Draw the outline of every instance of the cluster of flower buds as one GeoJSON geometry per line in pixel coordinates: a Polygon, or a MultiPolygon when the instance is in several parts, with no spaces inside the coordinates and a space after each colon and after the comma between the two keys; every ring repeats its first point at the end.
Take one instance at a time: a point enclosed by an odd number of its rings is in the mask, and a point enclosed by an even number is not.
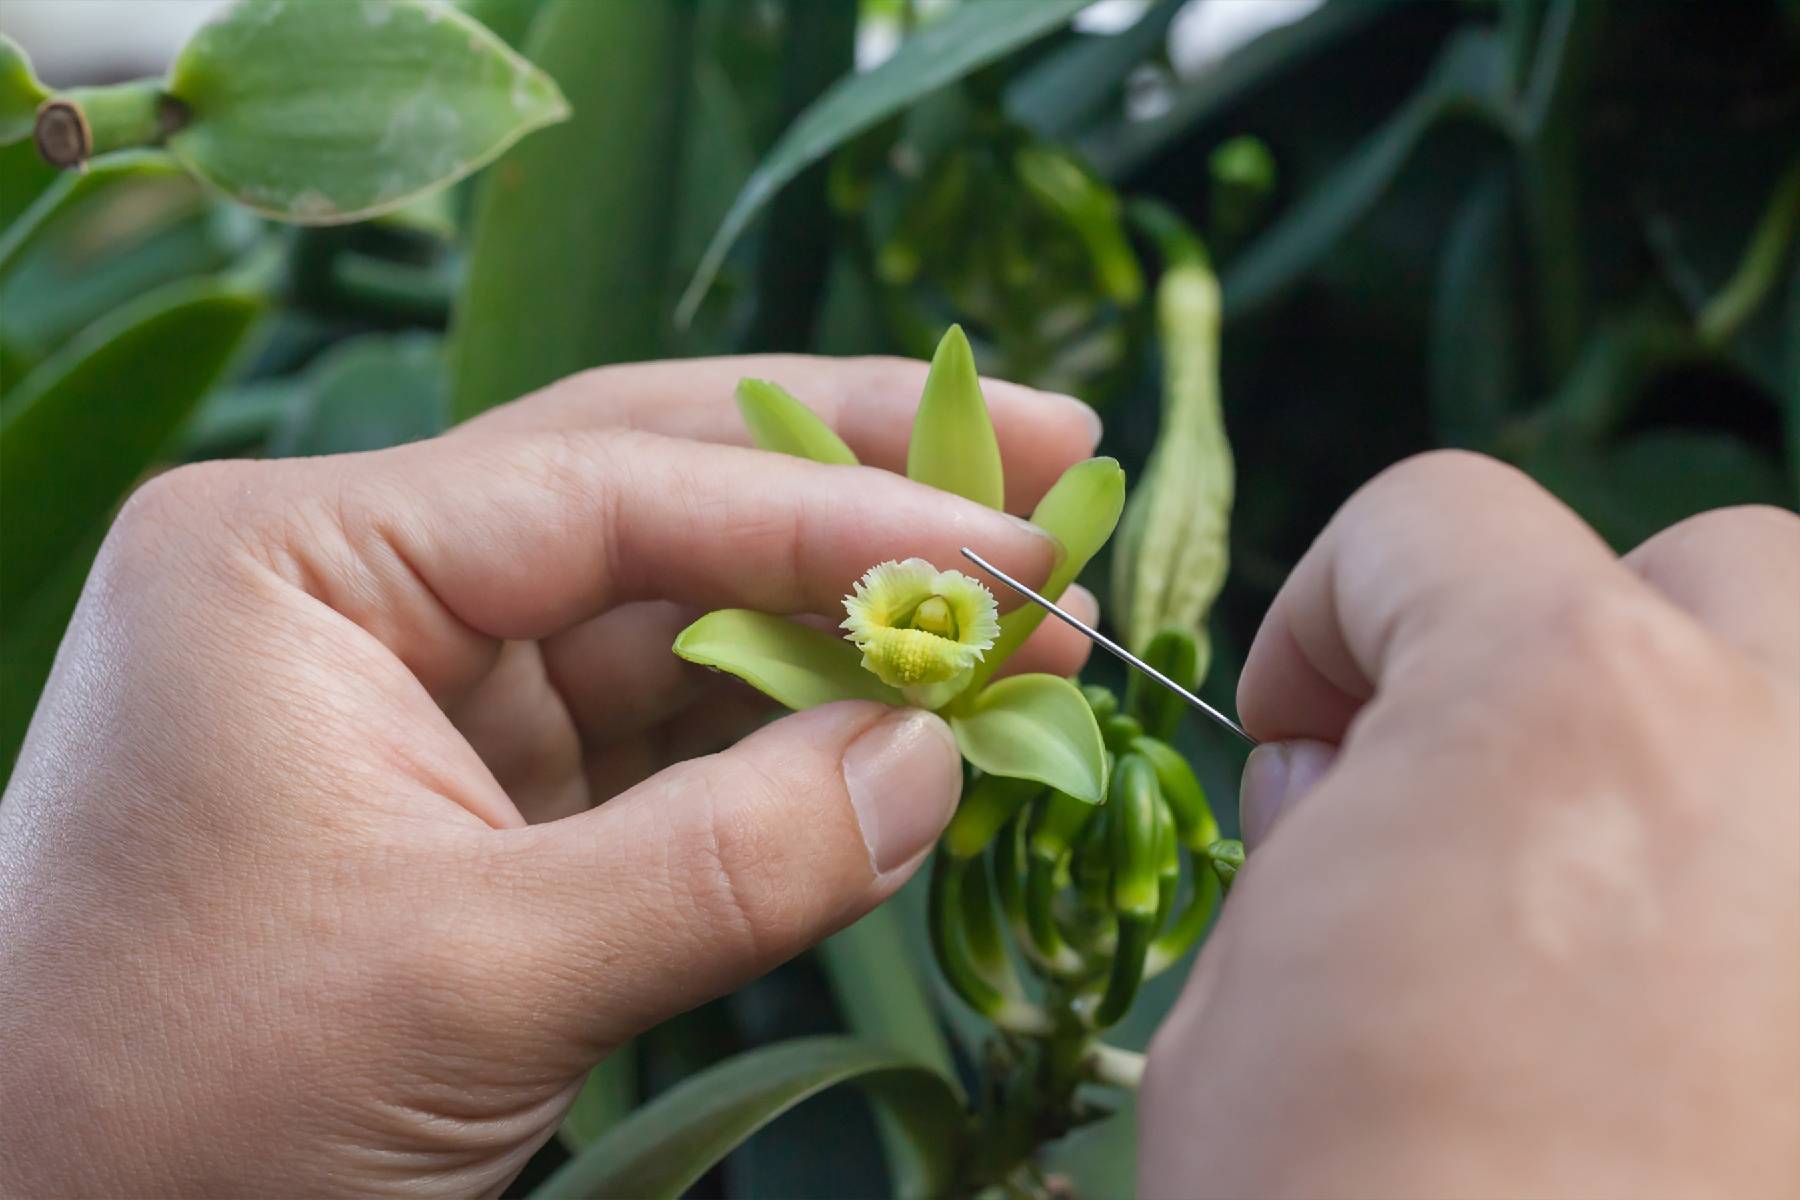
{"type": "MultiPolygon", "coordinates": [[[[1243,858],[1241,842],[1224,839],[1191,765],[1167,742],[1182,711],[1179,699],[1156,687],[1133,684],[1123,704],[1105,687],[1082,689],[1103,733],[1111,767],[1106,803],[1097,806],[1030,781],[971,772],[960,808],[939,845],[931,885],[930,925],[934,950],[947,981],[966,1002],[1008,1033],[1042,1037],[1099,1032],[1125,1016],[1142,982],[1175,964],[1201,938],[1243,858]],[[1018,974],[1015,958],[1037,977],[1038,986],[1027,991],[1018,974]]],[[[1197,651],[1191,634],[1170,630],[1152,640],[1147,657],[1166,674],[1191,677],[1197,651]]]]}

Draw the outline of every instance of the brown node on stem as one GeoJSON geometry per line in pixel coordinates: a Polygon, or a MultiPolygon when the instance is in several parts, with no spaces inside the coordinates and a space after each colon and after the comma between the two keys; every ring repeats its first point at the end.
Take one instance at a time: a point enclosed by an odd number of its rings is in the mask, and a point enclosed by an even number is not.
{"type": "Polygon", "coordinates": [[[42,158],[51,165],[67,169],[81,166],[92,153],[92,131],[85,114],[77,104],[61,99],[45,100],[37,111],[34,135],[37,148],[42,158]]]}

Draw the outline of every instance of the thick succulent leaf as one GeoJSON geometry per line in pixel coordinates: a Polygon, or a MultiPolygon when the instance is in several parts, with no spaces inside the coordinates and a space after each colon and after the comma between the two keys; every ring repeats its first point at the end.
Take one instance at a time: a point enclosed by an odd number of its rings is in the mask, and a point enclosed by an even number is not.
{"type": "MultiPolygon", "coordinates": [[[[1070,466],[1045,495],[1032,514],[1031,521],[1054,536],[1065,551],[1040,593],[1056,601],[1113,533],[1125,501],[1125,476],[1117,461],[1109,457],[1097,457],[1070,466]]],[[[976,670],[970,690],[978,689],[1045,618],[1044,610],[1029,602],[1000,618],[1001,633],[976,670]]]]}
{"type": "Polygon", "coordinates": [[[860,666],[860,652],[845,639],[777,616],[739,608],[713,611],[693,623],[678,636],[672,650],[683,659],[736,676],[792,710],[800,710],[842,699],[871,700],[897,706],[905,704],[902,695],[860,666]]]}
{"type": "Polygon", "coordinates": [[[1520,323],[1516,279],[1518,248],[1511,218],[1511,182],[1506,167],[1495,163],[1470,187],[1447,233],[1434,287],[1428,361],[1433,421],[1437,435],[1447,446],[1486,447],[1524,391],[1522,349],[1527,343],[1520,323]]]}
{"type": "Polygon", "coordinates": [[[0,542],[6,569],[0,576],[0,609],[10,610],[120,501],[226,366],[263,308],[260,298],[215,282],[171,285],[112,315],[10,389],[0,408],[0,510],[30,518],[6,520],[0,542]]]}
{"type": "Polygon", "coordinates": [[[7,390],[0,406],[0,511],[9,515],[0,525],[0,612],[0,748],[0,775],[15,755],[111,513],[234,355],[262,307],[259,300],[214,283],[172,285],[121,310],[7,390]]]}
{"type": "MultiPolygon", "coordinates": [[[[1382,199],[1426,135],[1447,119],[1472,116],[1484,120],[1504,133],[1511,133],[1511,121],[1501,99],[1503,65],[1497,39],[1485,30],[1465,30],[1448,42],[1427,82],[1391,117],[1233,260],[1223,279],[1226,312],[1234,317],[1248,313],[1273,299],[1319,262],[1326,252],[1382,199]]],[[[1333,9],[1365,6],[1331,5],[1333,9]]]]}
{"type": "Polygon", "coordinates": [[[1065,24],[1088,0],[1036,0],[1031,4],[964,3],[908,40],[891,58],[870,71],[847,75],[789,127],[742,189],[711,242],[680,304],[679,315],[685,322],[697,308],[732,245],[764,205],[804,169],[860,133],[921,98],[1065,24]]]}
{"type": "Polygon", "coordinates": [[[399,206],[472,173],[528,132],[569,115],[555,81],[457,9],[420,0],[264,0],[233,6],[197,33],[176,59],[165,89],[189,109],[188,123],[168,140],[169,148],[187,167],[234,199],[271,217],[308,225],[357,221],[399,206]]]}
{"type": "Polygon", "coordinates": [[[435,436],[449,424],[440,339],[434,335],[415,333],[403,335],[367,335],[335,346],[309,370],[304,400],[287,413],[287,418],[270,440],[269,452],[280,457],[348,453],[383,448],[435,436]]]}
{"type": "Polygon", "coordinates": [[[551,1177],[534,1195],[541,1198],[625,1198],[647,1200],[677,1197],[737,1146],[801,1101],[840,1083],[853,1082],[899,1122],[932,1170],[923,1181],[925,1196],[944,1192],[965,1133],[964,1102],[958,1088],[938,1069],[904,1051],[842,1037],[812,1037],[751,1050],[692,1077],[643,1106],[551,1177]]]}
{"type": "Polygon", "coordinates": [[[557,79],[574,109],[573,120],[525,141],[479,181],[467,276],[455,310],[450,354],[454,416],[461,420],[582,369],[668,353],[666,298],[678,203],[683,96],[692,49],[692,4],[591,3],[587,0],[549,0],[531,24],[526,48],[532,60],[557,79]]]}
{"type": "Polygon", "coordinates": [[[0,145],[6,145],[32,135],[37,108],[50,93],[36,77],[26,54],[16,41],[0,33],[0,145]]]}
{"type": "Polygon", "coordinates": [[[159,181],[185,179],[185,172],[167,155],[152,150],[110,155],[89,164],[82,171],[62,171],[0,235],[0,279],[4,279],[9,269],[38,235],[52,224],[59,215],[69,212],[90,198],[117,185],[159,181]]]}
{"type": "Polygon", "coordinates": [[[615,1049],[591,1071],[558,1130],[558,1138],[573,1154],[599,1140],[604,1134],[624,1120],[636,1106],[638,1097],[637,1073],[638,1055],[636,1043],[628,1041],[615,1049]]]}
{"type": "Polygon", "coordinates": [[[829,464],[854,465],[859,460],[831,427],[783,388],[773,382],[745,378],[738,383],[736,395],[740,412],[756,446],[762,449],[829,464]]]}
{"type": "Polygon", "coordinates": [[[1004,504],[1004,479],[997,439],[981,391],[971,346],[961,328],[953,325],[940,341],[934,356],[915,420],[907,460],[907,477],[1000,510],[1004,504]]]}
{"type": "Polygon", "coordinates": [[[1096,718],[1078,688],[1067,679],[1047,674],[1027,674],[1001,680],[983,689],[966,713],[952,716],[951,723],[964,758],[980,769],[991,774],[1039,781],[1094,805],[1104,802],[1108,772],[1105,748],[1096,718]]]}
{"type": "MultiPolygon", "coordinates": [[[[949,1079],[955,1077],[955,1068],[931,993],[926,958],[914,953],[907,939],[904,910],[897,902],[880,906],[818,946],[820,961],[849,1031],[870,1042],[906,1050],[949,1079]]],[[[884,1109],[877,1109],[876,1118],[897,1195],[925,1195],[933,1171],[932,1154],[916,1146],[904,1123],[884,1109]]]]}

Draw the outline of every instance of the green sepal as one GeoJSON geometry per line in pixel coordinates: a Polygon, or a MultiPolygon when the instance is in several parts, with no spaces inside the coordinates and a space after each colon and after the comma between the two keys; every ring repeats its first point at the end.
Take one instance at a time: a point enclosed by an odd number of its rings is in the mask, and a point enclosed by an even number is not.
{"type": "Polygon", "coordinates": [[[746,378],[739,381],[736,391],[738,407],[754,444],[761,449],[828,464],[856,466],[859,460],[832,428],[782,387],[770,381],[746,378]]]}
{"type": "Polygon", "coordinates": [[[458,9],[417,0],[262,0],[233,6],[198,32],[177,56],[164,89],[185,108],[185,124],[166,144],[185,166],[229,197],[273,219],[305,224],[336,224],[358,221],[398,207],[472,173],[530,131],[566,118],[570,111],[554,80],[458,9]]]}
{"type": "Polygon", "coordinates": [[[7,145],[32,135],[38,107],[51,93],[36,77],[28,57],[22,47],[10,37],[0,34],[0,145],[7,145]]]}
{"type": "Polygon", "coordinates": [[[736,676],[790,709],[800,710],[835,701],[849,699],[870,700],[899,707],[905,703],[901,694],[862,668],[860,653],[848,642],[829,633],[773,615],[741,609],[725,609],[708,613],[683,630],[673,644],[673,652],[685,660],[736,676]]]}
{"type": "Polygon", "coordinates": [[[986,773],[1041,782],[1091,804],[1100,804],[1106,796],[1107,758],[1098,723],[1078,689],[1068,680],[1048,674],[1027,674],[1004,679],[984,689],[965,712],[950,715],[952,727],[964,758],[986,773]]]}
{"type": "MultiPolygon", "coordinates": [[[[1064,552],[1040,592],[1050,600],[1057,600],[1112,534],[1125,503],[1125,475],[1115,459],[1096,456],[1069,467],[1038,504],[1030,521],[1056,538],[1064,552]]],[[[1025,604],[1000,618],[1001,634],[976,669],[972,688],[979,688],[1043,621],[1045,611],[1035,604],[1025,604]]]]}
{"type": "Polygon", "coordinates": [[[908,478],[996,509],[1004,508],[1004,479],[997,439],[981,391],[970,345],[960,326],[953,325],[943,336],[934,355],[915,420],[907,458],[908,478]]]}

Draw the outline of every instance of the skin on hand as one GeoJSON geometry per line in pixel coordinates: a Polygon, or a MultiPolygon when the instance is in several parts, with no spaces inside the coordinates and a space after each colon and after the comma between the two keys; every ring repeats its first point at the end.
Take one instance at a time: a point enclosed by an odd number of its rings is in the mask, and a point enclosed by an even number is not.
{"type": "MultiPolygon", "coordinates": [[[[679,662],[669,643],[700,610],[735,605],[837,621],[844,593],[872,562],[917,554],[948,565],[971,544],[1041,580],[1056,553],[1049,539],[1018,520],[870,467],[824,466],[744,448],[731,390],[740,376],[776,377],[807,398],[872,467],[899,468],[926,367],[897,361],[763,358],[615,367],[573,378],[430,442],[360,456],[184,467],[143,487],[119,518],[93,571],[0,809],[0,1143],[5,1190],[25,1194],[496,1194],[556,1127],[587,1069],[627,1036],[751,979],[866,912],[901,884],[943,828],[961,785],[949,729],[932,714],[847,702],[785,717],[732,744],[771,714],[740,685],[679,662]]],[[[1026,508],[1098,439],[1098,424],[1080,403],[996,382],[986,388],[1016,508],[1026,508]]],[[[1078,636],[1045,626],[1009,665],[1072,674],[1087,650],[1078,636]]]]}
{"type": "Polygon", "coordinates": [[[1467,454],[1435,454],[1394,467],[1349,500],[1280,592],[1249,655],[1238,698],[1245,726],[1265,740],[1246,770],[1245,829],[1256,843],[1177,1007],[1154,1041],[1141,1104],[1140,1193],[1147,1197],[1800,1196],[1800,651],[1800,519],[1772,509],[1724,510],[1676,525],[1620,561],[1568,511],[1516,471],[1467,454]]]}

